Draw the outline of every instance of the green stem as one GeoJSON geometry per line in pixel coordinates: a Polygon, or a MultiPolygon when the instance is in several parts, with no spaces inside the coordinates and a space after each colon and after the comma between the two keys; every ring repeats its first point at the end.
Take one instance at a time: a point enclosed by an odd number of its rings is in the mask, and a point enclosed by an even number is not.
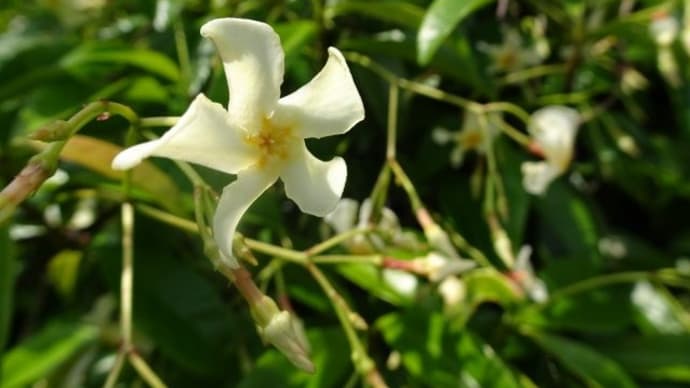
{"type": "Polygon", "coordinates": [[[336,264],[349,263],[360,264],[365,263],[372,264],[377,266],[381,266],[383,261],[383,256],[376,254],[371,255],[321,255],[312,257],[310,260],[315,263],[322,264],[336,264]]]}
{"type": "Polygon", "coordinates": [[[122,261],[121,284],[121,311],[120,320],[122,340],[125,351],[129,351],[132,346],[132,310],[133,288],[133,244],[134,222],[134,213],[132,205],[126,202],[122,204],[121,214],[122,234],[122,261]]]}
{"type": "Polygon", "coordinates": [[[515,116],[521,120],[525,125],[529,125],[531,119],[529,114],[523,109],[517,105],[507,102],[493,102],[482,105],[485,112],[492,112],[499,111],[509,113],[515,116]]]}
{"type": "Polygon", "coordinates": [[[387,139],[386,156],[389,160],[395,158],[396,148],[397,113],[398,109],[398,103],[399,91],[396,83],[391,83],[389,87],[388,120],[387,121],[387,139]]]}
{"type": "Polygon", "coordinates": [[[599,276],[586,279],[558,289],[551,293],[550,298],[551,300],[555,300],[561,298],[588,291],[594,289],[621,283],[629,283],[643,280],[658,279],[658,276],[649,272],[638,271],[634,272],[623,272],[599,276]]]}
{"type": "Polygon", "coordinates": [[[350,239],[355,236],[368,233],[371,230],[367,229],[358,229],[352,229],[342,233],[336,235],[311,247],[304,251],[305,255],[309,257],[316,255],[329,249],[337,245],[350,239]]]}
{"type": "Polygon", "coordinates": [[[115,362],[113,366],[109,372],[103,387],[106,388],[113,388],[115,385],[124,365],[125,357],[125,352],[119,351],[116,356],[115,362]]]}
{"type": "Polygon", "coordinates": [[[499,84],[508,84],[521,83],[527,80],[552,74],[565,72],[565,65],[561,64],[552,64],[550,65],[546,65],[531,67],[526,69],[513,72],[508,74],[499,80],[499,84]]]}
{"type": "Polygon", "coordinates": [[[350,318],[351,311],[345,302],[319,268],[311,262],[307,260],[305,266],[323,290],[326,295],[332,303],[338,318],[349,342],[352,352],[351,357],[356,369],[362,376],[366,377],[376,367],[374,363],[368,355],[356,333],[355,329],[350,318]]]}
{"type": "Polygon", "coordinates": [[[146,204],[138,204],[135,206],[137,211],[143,214],[169,225],[191,233],[199,233],[199,229],[197,223],[161,210],[146,204]]]}
{"type": "Polygon", "coordinates": [[[266,254],[282,258],[295,263],[305,265],[307,261],[308,257],[305,253],[285,248],[256,240],[245,238],[244,241],[247,246],[251,249],[266,254]]]}
{"type": "Polygon", "coordinates": [[[413,184],[398,162],[395,160],[389,160],[388,163],[399,184],[403,187],[408,196],[412,210],[416,214],[419,210],[424,208],[423,204],[413,184]]]}
{"type": "Polygon", "coordinates": [[[152,117],[142,118],[140,121],[140,127],[171,127],[175,125],[179,121],[180,117],[176,116],[163,116],[161,117],[152,117]]]}
{"type": "Polygon", "coordinates": [[[166,386],[160,378],[150,367],[142,357],[135,352],[129,352],[128,358],[133,367],[149,386],[153,388],[165,388],[166,386]]]}
{"type": "Polygon", "coordinates": [[[377,74],[391,84],[395,84],[399,87],[427,97],[441,101],[467,109],[471,109],[475,111],[481,111],[482,107],[479,103],[451,94],[431,86],[401,78],[388,70],[368,57],[358,53],[348,52],[344,54],[347,59],[364,67],[377,74]]]}

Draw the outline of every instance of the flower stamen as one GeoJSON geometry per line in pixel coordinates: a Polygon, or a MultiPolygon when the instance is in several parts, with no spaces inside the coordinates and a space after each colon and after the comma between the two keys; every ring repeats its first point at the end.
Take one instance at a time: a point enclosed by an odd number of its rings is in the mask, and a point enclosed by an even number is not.
{"type": "Polygon", "coordinates": [[[259,157],[256,165],[261,168],[265,167],[268,163],[276,159],[285,160],[289,158],[289,145],[295,137],[292,133],[292,128],[289,126],[277,126],[268,118],[263,118],[261,128],[258,133],[245,135],[245,140],[248,144],[257,148],[259,153],[259,157]]]}

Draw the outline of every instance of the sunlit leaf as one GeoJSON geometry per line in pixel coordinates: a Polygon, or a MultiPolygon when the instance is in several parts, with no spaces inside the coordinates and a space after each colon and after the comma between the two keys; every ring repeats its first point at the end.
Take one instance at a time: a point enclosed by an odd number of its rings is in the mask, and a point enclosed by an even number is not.
{"type": "Polygon", "coordinates": [[[43,329],[29,337],[7,353],[2,361],[3,378],[0,387],[5,388],[23,387],[31,384],[46,376],[75,354],[84,346],[95,340],[98,335],[98,330],[93,326],[74,322],[54,321],[47,324],[43,329]]]}
{"type": "Polygon", "coordinates": [[[329,10],[334,16],[349,14],[352,13],[359,14],[379,20],[398,24],[405,27],[416,28],[421,22],[424,15],[424,10],[415,5],[403,1],[393,0],[387,0],[377,1],[376,6],[372,6],[371,1],[353,0],[335,2],[329,10]]]}
{"type": "MultiPolygon", "coordinates": [[[[116,180],[121,180],[124,176],[124,172],[116,171],[111,168],[111,163],[116,154],[120,152],[122,148],[113,144],[90,136],[76,135],[67,142],[60,156],[63,161],[75,163],[95,171],[104,176],[116,180]]],[[[145,161],[132,170],[132,183],[135,188],[139,188],[150,194],[154,200],[166,206],[171,211],[180,213],[180,200],[178,188],[168,176],[150,162],[145,161]]]]}
{"type": "Polygon", "coordinates": [[[51,259],[48,265],[48,270],[47,275],[53,285],[63,297],[70,297],[74,290],[77,280],[79,267],[82,257],[82,252],[73,250],[65,250],[60,252],[51,259]]]}
{"type": "Polygon", "coordinates": [[[177,81],[180,76],[178,67],[170,58],[158,52],[151,50],[139,48],[121,47],[113,47],[94,45],[82,45],[62,58],[60,64],[67,69],[76,72],[80,71],[80,68],[95,64],[107,64],[111,65],[116,64],[130,65],[160,76],[170,81],[177,81]]]}
{"type": "Polygon", "coordinates": [[[435,0],[427,10],[417,36],[417,59],[420,64],[427,65],[442,43],[462,20],[476,10],[493,1],[494,0],[435,0]]]}

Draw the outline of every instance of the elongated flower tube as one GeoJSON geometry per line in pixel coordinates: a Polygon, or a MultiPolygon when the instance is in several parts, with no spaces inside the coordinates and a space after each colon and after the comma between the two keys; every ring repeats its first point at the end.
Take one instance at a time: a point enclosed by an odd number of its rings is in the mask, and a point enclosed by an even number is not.
{"type": "Polygon", "coordinates": [[[523,186],[527,192],[537,195],[542,195],[553,180],[564,173],[568,168],[572,158],[575,139],[580,119],[579,113],[574,109],[563,106],[548,106],[533,112],[528,130],[544,156],[545,160],[538,162],[524,162],[521,167],[523,174],[523,186]]]}
{"type": "Polygon", "coordinates": [[[286,193],[305,213],[323,217],[332,210],[342,195],[347,173],[345,161],[338,156],[327,162],[315,158],[307,149],[304,139],[344,134],[365,117],[362,101],[343,56],[336,48],[329,48],[329,58],[322,70],[308,83],[293,93],[280,99],[280,88],[284,72],[284,56],[279,37],[268,24],[244,19],[225,18],[212,20],[201,27],[201,35],[212,40],[222,59],[228,84],[230,99],[227,110],[200,93],[176,124],[159,139],[128,148],[116,156],[112,163],[113,169],[130,169],[149,156],[161,156],[195,163],[237,176],[236,180],[224,188],[214,216],[213,231],[225,263],[234,268],[239,266],[232,252],[232,238],[240,219],[252,203],[279,178],[284,182],[286,193]]]}

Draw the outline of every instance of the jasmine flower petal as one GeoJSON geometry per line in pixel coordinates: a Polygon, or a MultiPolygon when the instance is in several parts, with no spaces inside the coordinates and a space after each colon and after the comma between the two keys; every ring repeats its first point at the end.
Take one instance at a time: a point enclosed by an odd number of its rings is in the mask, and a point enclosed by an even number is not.
{"type": "Polygon", "coordinates": [[[281,174],[281,178],[285,185],[286,195],[294,201],[303,212],[322,217],[327,215],[336,205],[342,194],[347,176],[347,169],[344,159],[336,157],[327,162],[322,161],[313,156],[303,142],[293,150],[294,155],[281,174]]]}
{"type": "Polygon", "coordinates": [[[113,169],[120,170],[128,169],[133,167],[149,156],[156,156],[172,158],[198,164],[228,173],[236,173],[249,166],[255,162],[255,152],[243,140],[243,132],[230,125],[227,113],[220,104],[212,102],[202,94],[199,94],[176,124],[159,139],[143,143],[127,149],[117,155],[112,163],[113,169]]]}
{"type": "Polygon", "coordinates": [[[364,118],[364,109],[362,101],[344,58],[336,48],[332,47],[328,49],[329,55],[328,61],[320,72],[308,83],[293,93],[280,100],[275,115],[275,120],[291,122],[296,129],[296,135],[303,138],[318,138],[345,133],[364,118]]]}

